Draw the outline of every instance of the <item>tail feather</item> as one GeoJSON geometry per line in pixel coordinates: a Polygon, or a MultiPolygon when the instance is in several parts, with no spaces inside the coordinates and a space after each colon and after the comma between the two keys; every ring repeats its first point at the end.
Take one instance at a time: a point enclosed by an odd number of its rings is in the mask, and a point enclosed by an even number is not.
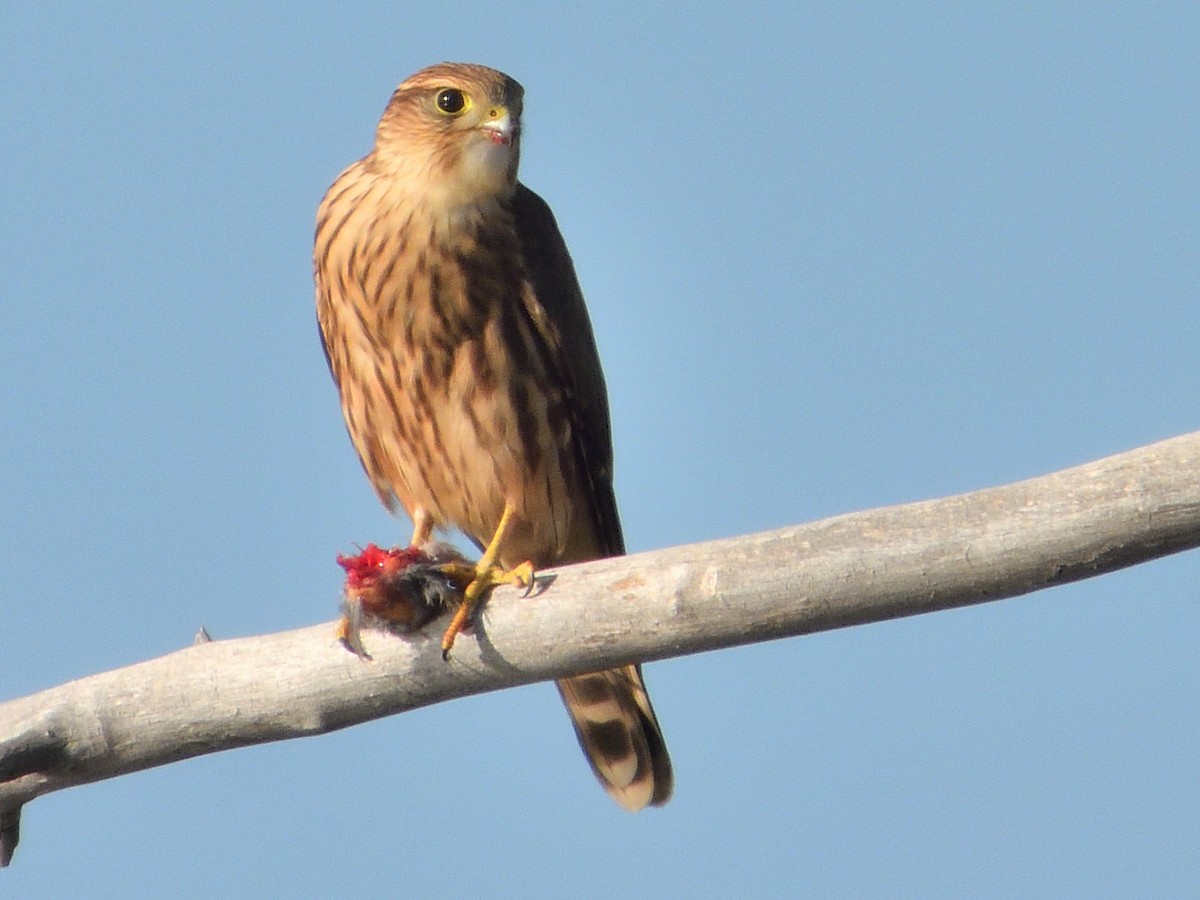
{"type": "Polygon", "coordinates": [[[630,666],[559,680],[557,685],[572,721],[580,744],[598,780],[618,804],[632,812],[650,805],[659,806],[669,801],[673,787],[673,774],[665,744],[638,666],[630,666]]]}

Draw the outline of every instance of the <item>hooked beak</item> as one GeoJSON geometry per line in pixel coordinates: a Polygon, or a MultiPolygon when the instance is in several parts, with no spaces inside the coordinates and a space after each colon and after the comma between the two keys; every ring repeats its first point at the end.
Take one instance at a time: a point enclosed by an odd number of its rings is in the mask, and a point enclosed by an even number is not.
{"type": "Polygon", "coordinates": [[[506,107],[502,106],[497,106],[489,109],[487,118],[481,127],[487,134],[493,145],[510,145],[516,136],[518,127],[515,120],[506,107]]]}

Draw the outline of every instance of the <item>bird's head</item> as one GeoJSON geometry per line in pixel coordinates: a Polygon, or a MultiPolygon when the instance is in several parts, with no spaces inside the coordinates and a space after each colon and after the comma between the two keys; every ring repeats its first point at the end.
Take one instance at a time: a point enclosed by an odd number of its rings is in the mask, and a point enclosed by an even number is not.
{"type": "Polygon", "coordinates": [[[475,204],[508,197],[516,187],[523,89],[515,80],[498,71],[474,64],[440,63],[417,72],[397,87],[379,124],[373,156],[377,166],[410,191],[422,193],[426,199],[452,206],[475,204]]]}

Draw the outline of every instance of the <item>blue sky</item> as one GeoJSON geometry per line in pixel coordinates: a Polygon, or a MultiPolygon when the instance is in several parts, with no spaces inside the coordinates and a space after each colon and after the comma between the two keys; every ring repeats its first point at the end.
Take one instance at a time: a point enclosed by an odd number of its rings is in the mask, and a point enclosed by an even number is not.
{"type": "MultiPolygon", "coordinates": [[[[409,529],[378,506],[352,454],[315,334],[310,266],[312,214],[329,181],[366,150],[393,85],[423,65],[449,58],[498,66],[527,87],[522,178],[552,204],[576,260],[609,380],[617,455],[617,487],[629,548],[643,550],[768,529],[858,509],[961,492],[1041,474],[1197,428],[1200,328],[1199,14],[1193,4],[691,4],[440,4],[421,13],[399,3],[298,4],[270,9],[223,3],[6,6],[0,31],[0,424],[0,697],[13,697],[183,647],[202,623],[219,639],[333,620],[340,583],[334,556],[364,542],[402,542],[409,529]]],[[[677,769],[677,796],[665,810],[625,815],[596,788],[548,684],[450,703],[331,735],[209,757],[44,797],[25,810],[23,842],[0,890],[12,897],[630,896],[1182,896],[1199,890],[1199,557],[1192,553],[1022,599],[655,664],[646,672],[677,769]]]]}

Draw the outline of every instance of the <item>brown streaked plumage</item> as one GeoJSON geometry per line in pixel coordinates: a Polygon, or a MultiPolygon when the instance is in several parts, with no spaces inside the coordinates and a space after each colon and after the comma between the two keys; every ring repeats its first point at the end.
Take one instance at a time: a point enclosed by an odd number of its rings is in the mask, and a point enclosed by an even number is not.
{"type": "MultiPolygon", "coordinates": [[[[592,331],[569,253],[547,204],[517,180],[523,89],[512,78],[483,66],[445,63],[423,69],[397,87],[381,119],[372,151],[337,177],[318,210],[314,258],[318,320],[350,435],[372,485],[388,508],[402,507],[414,521],[414,542],[424,541],[435,527],[457,527],[482,547],[494,543],[499,564],[508,569],[528,560],[538,568],[622,554],[624,545],[612,484],[612,451],[606,391],[592,331]],[[495,534],[507,511],[507,530],[495,534]]],[[[672,791],[672,768],[638,665],[563,680],[557,684],[596,776],[619,804],[631,810],[666,803],[672,791]]]]}

